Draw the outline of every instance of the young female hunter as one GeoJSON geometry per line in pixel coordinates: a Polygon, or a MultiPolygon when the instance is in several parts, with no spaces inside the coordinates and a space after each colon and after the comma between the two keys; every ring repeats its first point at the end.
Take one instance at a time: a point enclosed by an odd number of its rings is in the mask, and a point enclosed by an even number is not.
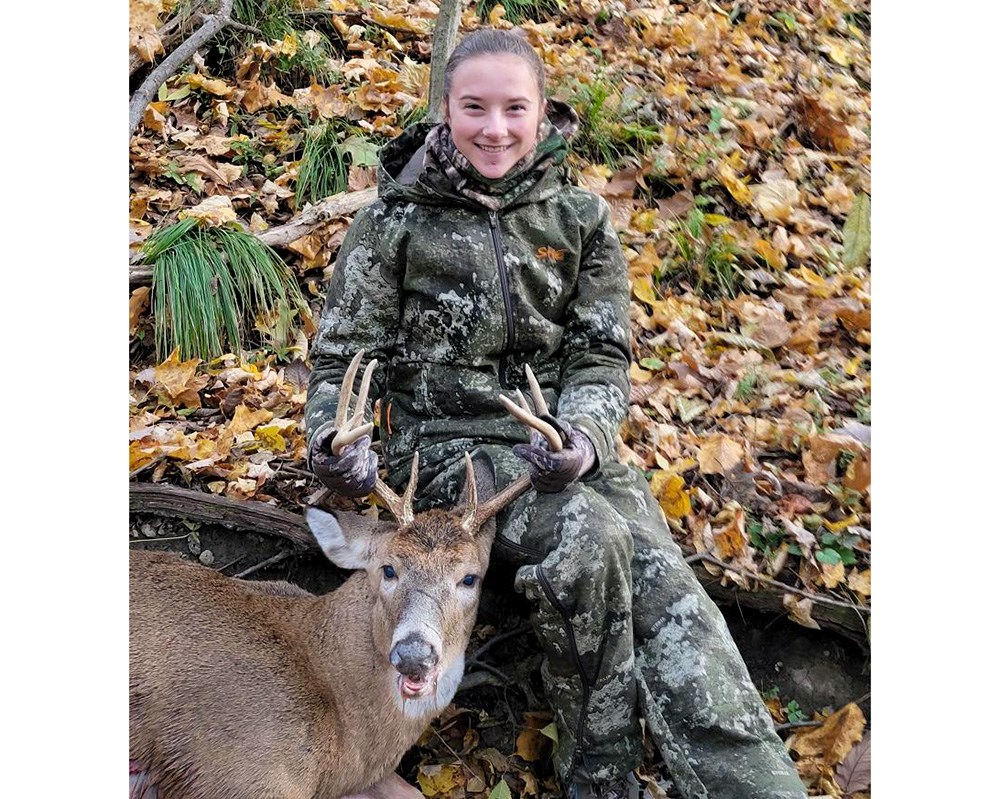
{"type": "MultiPolygon", "coordinates": [[[[542,62],[521,36],[484,28],[462,40],[446,68],[445,123],[414,125],[382,150],[378,200],[358,214],[340,250],[314,348],[306,416],[311,467],[322,482],[344,497],[364,496],[373,488],[377,461],[366,436],[333,458],[329,451],[341,378],[352,356],[361,349],[379,361],[373,385],[381,401],[380,432],[390,484],[405,484],[414,450],[421,454],[417,508],[454,503],[464,480],[463,453],[469,451],[492,467],[499,488],[529,469],[534,487],[499,516],[494,555],[518,566],[515,587],[533,602],[532,621],[544,651],[542,677],[558,725],[557,768],[570,799],[638,796],[633,770],[642,760],[640,713],[684,797],[778,799],[806,796],[718,610],[687,567],[641,474],[617,462],[614,441],[628,404],[630,344],[626,266],[604,200],[571,184],[562,165],[577,119],[568,105],[545,98],[542,62]],[[531,367],[567,441],[557,454],[511,419],[496,397],[525,387],[525,363],[531,367]]],[[[419,795],[395,775],[372,791],[400,797],[419,795]]]]}

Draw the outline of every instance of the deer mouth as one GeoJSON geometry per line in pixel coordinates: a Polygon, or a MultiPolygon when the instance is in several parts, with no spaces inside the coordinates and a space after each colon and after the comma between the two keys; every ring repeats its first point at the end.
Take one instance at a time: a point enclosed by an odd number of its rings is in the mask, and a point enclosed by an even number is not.
{"type": "Polygon", "coordinates": [[[422,677],[397,674],[397,684],[400,694],[404,700],[421,698],[436,690],[439,674],[439,670],[435,668],[422,677]]]}

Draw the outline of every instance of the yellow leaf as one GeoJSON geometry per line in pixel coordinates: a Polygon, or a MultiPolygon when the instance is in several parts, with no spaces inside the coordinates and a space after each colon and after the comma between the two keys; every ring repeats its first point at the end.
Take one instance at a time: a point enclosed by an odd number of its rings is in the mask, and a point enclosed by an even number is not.
{"type": "Polygon", "coordinates": [[[251,430],[262,423],[270,421],[273,417],[273,413],[265,409],[260,409],[252,412],[245,404],[239,404],[235,410],[233,420],[229,426],[231,432],[237,436],[251,430]]]}
{"type": "Polygon", "coordinates": [[[155,456],[149,449],[144,448],[140,441],[132,441],[129,446],[129,471],[132,472],[151,462],[155,456]]]}
{"type": "Polygon", "coordinates": [[[419,766],[417,781],[425,797],[448,796],[454,788],[464,785],[463,773],[461,765],[437,764],[419,766]]]}
{"type": "Polygon", "coordinates": [[[506,9],[502,4],[498,3],[491,10],[488,16],[489,24],[494,27],[499,27],[501,20],[506,16],[506,9]]]}
{"type": "Polygon", "coordinates": [[[291,32],[284,35],[282,41],[278,47],[279,54],[291,57],[295,56],[298,52],[299,44],[297,35],[293,32],[291,32]]]}
{"type": "Polygon", "coordinates": [[[787,266],[787,260],[784,254],[775,249],[771,243],[764,239],[758,238],[754,243],[753,247],[754,251],[762,257],[772,268],[780,270],[787,266]]]}
{"type": "Polygon", "coordinates": [[[156,384],[165,391],[170,402],[196,408],[200,407],[200,399],[197,392],[208,383],[208,377],[199,377],[196,372],[201,360],[196,358],[183,362],[179,362],[179,349],[175,349],[165,361],[154,368],[154,379],[156,384]]]}
{"type": "Polygon", "coordinates": [[[187,75],[186,81],[194,88],[199,88],[206,92],[215,96],[226,97],[230,97],[235,90],[224,81],[217,79],[211,79],[199,74],[187,75]]]}
{"type": "Polygon", "coordinates": [[[260,425],[254,432],[255,438],[260,441],[264,448],[268,449],[276,453],[282,452],[286,449],[287,444],[280,432],[279,426],[275,425],[260,425]]]}
{"type": "Polygon", "coordinates": [[[668,518],[681,519],[692,511],[689,491],[684,490],[685,482],[681,475],[662,471],[658,471],[653,474],[650,484],[650,489],[657,498],[661,507],[668,518]]]}
{"type": "Polygon", "coordinates": [[[823,524],[830,532],[838,533],[853,525],[858,524],[860,520],[857,514],[852,513],[851,515],[839,521],[834,522],[824,519],[823,524]]]}
{"type": "Polygon", "coordinates": [[[629,275],[634,284],[642,283],[641,289],[645,295],[639,295],[638,290],[634,292],[636,297],[650,303],[656,301],[656,296],[649,278],[660,269],[661,259],[652,243],[647,241],[638,255],[628,262],[629,275]]]}
{"type": "Polygon", "coordinates": [[[650,304],[654,304],[658,298],[650,280],[646,278],[634,280],[632,288],[633,294],[637,299],[650,304]]]}
{"type": "Polygon", "coordinates": [[[743,181],[739,177],[731,164],[723,160],[718,169],[718,176],[720,180],[735,200],[745,206],[750,205],[752,198],[751,192],[743,181]]]}
{"type": "Polygon", "coordinates": [[[657,209],[647,209],[632,216],[630,224],[636,230],[642,233],[651,233],[656,227],[659,217],[659,213],[657,209]]]}
{"type": "Polygon", "coordinates": [[[704,474],[725,474],[734,468],[744,458],[744,451],[741,443],[722,434],[715,434],[701,444],[698,454],[699,470],[704,474]]]}

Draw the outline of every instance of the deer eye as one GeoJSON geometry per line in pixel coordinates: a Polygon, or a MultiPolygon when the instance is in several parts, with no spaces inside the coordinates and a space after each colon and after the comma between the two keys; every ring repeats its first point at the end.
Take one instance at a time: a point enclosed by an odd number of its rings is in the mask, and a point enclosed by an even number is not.
{"type": "Polygon", "coordinates": [[[382,568],[383,575],[386,580],[392,580],[396,578],[396,573],[394,569],[391,565],[384,565],[382,568]]]}
{"type": "Polygon", "coordinates": [[[462,585],[470,587],[474,585],[476,581],[477,576],[473,574],[468,574],[462,581],[462,585]]]}

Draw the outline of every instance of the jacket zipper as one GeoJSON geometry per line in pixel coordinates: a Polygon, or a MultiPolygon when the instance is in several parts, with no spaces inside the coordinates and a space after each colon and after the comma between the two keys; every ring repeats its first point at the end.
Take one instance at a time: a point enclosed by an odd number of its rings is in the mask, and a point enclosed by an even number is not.
{"type": "MultiPolygon", "coordinates": [[[[513,341],[514,335],[514,321],[512,312],[510,291],[499,228],[499,216],[497,211],[489,211],[489,220],[491,236],[494,247],[504,306],[506,325],[506,333],[502,353],[506,351],[513,341]]],[[[502,371],[500,377],[502,387],[506,388],[503,378],[502,371]]]]}
{"type": "Polygon", "coordinates": [[[579,654],[569,617],[563,606],[558,600],[540,565],[535,565],[534,570],[539,583],[551,604],[556,608],[563,620],[563,625],[568,636],[571,653],[577,670],[581,678],[583,689],[583,694],[577,728],[575,746],[567,774],[572,774],[576,767],[582,747],[586,716],[591,694],[591,689],[597,675],[592,681],[586,673],[579,654]]]}

